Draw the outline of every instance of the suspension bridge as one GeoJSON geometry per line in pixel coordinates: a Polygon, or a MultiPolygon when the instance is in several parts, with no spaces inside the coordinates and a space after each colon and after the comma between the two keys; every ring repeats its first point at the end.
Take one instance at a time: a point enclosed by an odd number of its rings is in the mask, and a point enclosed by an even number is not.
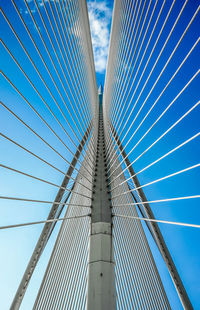
{"type": "Polygon", "coordinates": [[[2,57],[0,116],[1,159],[0,163],[1,183],[0,205],[2,217],[0,225],[1,252],[5,254],[8,242],[13,250],[5,259],[9,266],[0,264],[6,275],[1,290],[9,292],[9,306],[1,309],[96,309],[198,309],[198,273],[200,268],[195,263],[199,261],[198,238],[200,232],[199,211],[199,135],[199,28],[199,1],[187,0],[115,0],[114,4],[109,49],[104,88],[97,84],[87,5],[86,0],[1,0],[1,53],[2,57]],[[26,255],[17,256],[27,245],[31,245],[26,255]],[[188,254],[180,267],[181,251],[188,254]],[[195,275],[197,279],[194,286],[190,287],[195,275]],[[180,247],[180,254],[174,251],[180,247]],[[19,246],[16,240],[21,240],[19,246]]]}

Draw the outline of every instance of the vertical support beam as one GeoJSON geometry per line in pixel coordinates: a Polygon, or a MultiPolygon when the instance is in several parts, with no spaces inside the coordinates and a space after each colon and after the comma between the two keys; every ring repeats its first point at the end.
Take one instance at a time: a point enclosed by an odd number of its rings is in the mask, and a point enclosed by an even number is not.
{"type": "Polygon", "coordinates": [[[91,219],[91,228],[89,257],[88,270],[87,308],[87,310],[112,310],[116,309],[115,287],[114,276],[114,265],[112,239],[112,226],[111,203],[110,194],[107,185],[107,169],[105,152],[104,131],[103,127],[102,106],[101,97],[99,96],[100,101],[99,114],[99,126],[95,172],[93,184],[92,206],[91,219]]]}
{"type": "Polygon", "coordinates": [[[91,223],[90,248],[89,257],[88,280],[87,303],[87,310],[112,310],[116,309],[115,293],[114,272],[114,267],[112,245],[112,227],[111,223],[101,222],[91,223]]]}
{"type": "MultiPolygon", "coordinates": [[[[188,310],[192,310],[193,307],[188,296],[181,279],[169,251],[163,237],[158,225],[156,222],[149,222],[151,228],[154,235],[154,238],[166,264],[181,302],[184,309],[188,310]]],[[[133,168],[117,134],[111,123],[110,125],[111,131],[122,156],[132,178],[134,184],[138,194],[142,202],[146,202],[148,201],[133,168]]],[[[147,218],[151,219],[155,219],[154,215],[149,204],[145,203],[146,204],[142,204],[147,216],[147,218]]]]}
{"type": "MultiPolygon", "coordinates": [[[[33,273],[41,255],[53,230],[55,223],[47,223],[45,224],[38,241],[29,262],[22,279],[10,308],[10,310],[18,310],[20,306],[30,280],[33,273]]],[[[57,218],[61,210],[58,211],[59,206],[57,203],[61,201],[65,192],[65,188],[66,188],[74,170],[75,165],[76,165],[85,143],[87,140],[92,128],[91,123],[87,129],[80,144],[77,149],[77,150],[64,178],[60,188],[55,199],[56,204],[53,204],[48,217],[47,220],[57,218]]]]}

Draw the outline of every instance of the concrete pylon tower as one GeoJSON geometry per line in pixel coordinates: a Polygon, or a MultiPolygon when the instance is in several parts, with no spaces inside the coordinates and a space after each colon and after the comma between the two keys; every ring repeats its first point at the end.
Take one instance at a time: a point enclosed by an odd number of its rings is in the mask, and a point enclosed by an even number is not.
{"type": "Polygon", "coordinates": [[[99,123],[97,145],[97,151],[95,171],[93,186],[92,202],[91,221],[90,246],[88,268],[88,279],[87,302],[87,310],[111,310],[116,309],[114,266],[112,239],[112,224],[111,201],[107,183],[107,167],[105,149],[104,132],[102,106],[103,89],[101,85],[98,90],[99,98],[99,123]]]}
{"type": "Polygon", "coordinates": [[[102,87],[101,83],[98,89],[98,94],[103,96],[103,85],[102,87]]]}

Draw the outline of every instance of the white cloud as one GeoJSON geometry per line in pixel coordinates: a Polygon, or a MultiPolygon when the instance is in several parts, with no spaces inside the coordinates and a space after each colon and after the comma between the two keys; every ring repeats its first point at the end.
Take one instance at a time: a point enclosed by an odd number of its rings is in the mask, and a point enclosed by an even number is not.
{"type": "Polygon", "coordinates": [[[89,15],[90,25],[94,55],[95,67],[97,72],[102,73],[105,71],[106,67],[107,58],[109,43],[109,39],[110,35],[109,30],[112,14],[112,10],[108,7],[107,2],[108,1],[93,1],[89,0],[87,4],[88,4],[88,11],[89,15]]]}

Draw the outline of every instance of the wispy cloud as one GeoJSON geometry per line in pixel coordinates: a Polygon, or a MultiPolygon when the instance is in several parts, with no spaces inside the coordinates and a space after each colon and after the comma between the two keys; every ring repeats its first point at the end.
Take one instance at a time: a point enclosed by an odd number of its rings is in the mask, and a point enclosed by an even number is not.
{"type": "Polygon", "coordinates": [[[86,3],[88,4],[88,9],[90,24],[92,40],[94,55],[95,67],[97,72],[102,73],[105,71],[106,67],[107,57],[109,44],[110,30],[110,26],[112,14],[112,10],[111,9],[108,5],[107,1],[94,1],[90,0],[86,3]]]}

